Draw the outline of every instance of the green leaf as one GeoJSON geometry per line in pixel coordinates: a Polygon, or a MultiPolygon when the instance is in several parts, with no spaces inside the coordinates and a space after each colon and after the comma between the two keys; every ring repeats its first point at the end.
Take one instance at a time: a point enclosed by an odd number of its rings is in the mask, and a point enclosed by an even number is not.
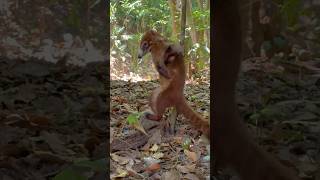
{"type": "Polygon", "coordinates": [[[183,149],[186,150],[184,149],[189,149],[191,142],[192,141],[188,138],[186,139],[185,140],[182,145],[183,149]]]}
{"type": "Polygon", "coordinates": [[[289,25],[289,26],[293,26],[297,21],[298,18],[302,12],[302,1],[300,0],[286,0],[283,5],[281,9],[282,14],[285,16],[289,25]]]}
{"type": "Polygon", "coordinates": [[[131,125],[137,123],[138,120],[141,114],[142,113],[132,113],[134,114],[130,114],[127,118],[127,122],[131,125]]]}
{"type": "Polygon", "coordinates": [[[87,180],[88,178],[84,176],[78,174],[69,168],[67,169],[66,169],[62,171],[53,178],[53,180],[87,180]]]}
{"type": "Polygon", "coordinates": [[[248,118],[251,120],[256,120],[260,118],[260,114],[258,113],[254,113],[248,118]]]}

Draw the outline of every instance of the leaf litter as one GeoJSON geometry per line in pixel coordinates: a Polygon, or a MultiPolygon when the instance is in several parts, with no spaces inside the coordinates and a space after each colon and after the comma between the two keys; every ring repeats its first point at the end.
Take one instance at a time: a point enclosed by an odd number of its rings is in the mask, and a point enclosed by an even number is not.
{"type": "Polygon", "coordinates": [[[0,120],[1,128],[0,133],[1,137],[0,144],[1,153],[0,154],[1,174],[9,179],[44,179],[51,178],[59,180],[67,177],[71,178],[86,179],[96,177],[106,172],[108,165],[105,153],[108,144],[105,140],[108,131],[107,126],[105,121],[108,107],[105,102],[106,94],[103,89],[108,77],[104,70],[105,62],[88,63],[88,66],[83,67],[71,65],[69,66],[62,66],[53,63],[32,59],[26,61],[19,59],[8,59],[4,57],[0,57],[1,77],[0,83],[2,88],[0,95],[0,120]],[[94,83],[91,83],[91,93],[79,94],[79,89],[87,88],[86,81],[83,77],[91,77],[91,79],[100,79],[94,83]],[[90,109],[93,105],[94,109],[90,109]]]}
{"type": "MultiPolygon", "coordinates": [[[[188,174],[193,174],[201,179],[209,176],[209,161],[205,162],[201,162],[204,157],[209,155],[209,151],[206,147],[207,143],[197,143],[200,137],[196,131],[187,123],[185,117],[178,116],[175,128],[175,135],[163,131],[166,119],[168,122],[171,117],[165,116],[161,122],[149,121],[143,116],[142,112],[149,109],[148,103],[148,99],[153,89],[158,85],[157,81],[128,82],[120,80],[113,80],[111,83],[111,107],[110,111],[111,121],[111,130],[113,134],[111,145],[111,157],[118,152],[127,152],[128,155],[133,151],[138,152],[136,157],[132,158],[133,166],[129,168],[117,158],[111,160],[111,166],[117,167],[123,171],[120,171],[116,168],[110,171],[113,178],[121,176],[125,179],[166,179],[166,177],[175,179],[174,177],[179,179],[188,174]],[[191,139],[188,147],[187,154],[183,149],[183,139],[191,139]],[[140,131],[134,124],[137,124],[145,130],[146,134],[140,131]],[[199,148],[194,148],[190,145],[199,146],[199,148]],[[190,169],[187,173],[185,169],[190,169]],[[196,173],[194,169],[199,169],[196,173]]],[[[208,83],[201,86],[203,87],[191,88],[187,85],[186,94],[196,94],[203,93],[199,95],[206,98],[194,98],[193,101],[189,101],[191,105],[199,108],[201,114],[203,114],[200,109],[206,109],[209,113],[209,95],[202,95],[209,91],[208,83]]]]}

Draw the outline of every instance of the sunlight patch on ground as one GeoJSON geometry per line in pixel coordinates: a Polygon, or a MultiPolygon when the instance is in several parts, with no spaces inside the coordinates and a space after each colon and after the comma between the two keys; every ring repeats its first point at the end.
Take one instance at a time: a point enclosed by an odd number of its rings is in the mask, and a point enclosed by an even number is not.
{"type": "Polygon", "coordinates": [[[154,80],[156,78],[153,78],[150,76],[143,77],[138,74],[131,72],[128,73],[130,74],[125,74],[117,75],[111,72],[111,80],[120,80],[133,82],[146,81],[154,80]]]}
{"type": "Polygon", "coordinates": [[[110,56],[110,70],[111,70],[110,74],[111,80],[120,80],[133,82],[146,81],[154,80],[158,78],[157,73],[152,69],[144,69],[141,66],[140,68],[144,71],[139,73],[135,72],[131,72],[130,68],[129,67],[126,63],[128,63],[124,57],[123,56],[124,59],[115,58],[112,56],[110,56]]]}

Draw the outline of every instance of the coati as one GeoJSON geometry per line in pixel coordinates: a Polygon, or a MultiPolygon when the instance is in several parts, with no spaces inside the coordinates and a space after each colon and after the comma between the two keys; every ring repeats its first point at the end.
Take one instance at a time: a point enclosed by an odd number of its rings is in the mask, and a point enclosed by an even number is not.
{"type": "Polygon", "coordinates": [[[170,79],[170,76],[163,59],[162,57],[163,49],[167,47],[170,43],[167,39],[166,39],[159,33],[154,30],[150,30],[146,32],[143,34],[139,49],[138,58],[140,59],[149,52],[151,52],[153,64],[154,64],[160,76],[160,82],[165,81],[165,79],[170,79]]]}
{"type": "Polygon", "coordinates": [[[209,122],[204,119],[189,106],[183,94],[186,76],[185,67],[182,48],[180,45],[170,43],[158,33],[152,30],[146,32],[143,36],[141,40],[139,53],[137,57],[141,58],[150,51],[153,61],[159,74],[160,86],[153,91],[151,96],[149,102],[152,112],[145,112],[147,119],[157,121],[161,120],[163,114],[168,107],[175,107],[178,113],[183,115],[190,120],[192,125],[199,130],[204,134],[210,139],[210,129],[209,122]]]}
{"type": "Polygon", "coordinates": [[[298,180],[298,178],[292,170],[286,167],[255,143],[248,131],[245,124],[240,117],[237,107],[235,95],[235,90],[241,59],[242,36],[241,31],[241,25],[239,9],[239,4],[246,4],[237,0],[216,0],[213,6],[213,42],[214,56],[212,69],[213,75],[212,81],[213,89],[211,96],[213,99],[213,147],[215,164],[210,165],[213,167],[231,167],[239,174],[241,179],[246,180],[298,180]]]}

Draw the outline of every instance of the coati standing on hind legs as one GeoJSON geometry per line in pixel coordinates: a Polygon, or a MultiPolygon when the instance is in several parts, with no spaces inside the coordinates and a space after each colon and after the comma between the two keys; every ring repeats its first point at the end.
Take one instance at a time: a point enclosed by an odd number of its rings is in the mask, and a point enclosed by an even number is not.
{"type": "Polygon", "coordinates": [[[160,82],[160,87],[156,88],[153,92],[150,98],[149,104],[153,112],[151,113],[146,112],[146,118],[150,120],[160,121],[167,107],[175,107],[178,113],[183,115],[190,120],[192,125],[199,130],[204,134],[210,139],[210,129],[209,122],[204,119],[189,106],[183,94],[186,76],[182,47],[178,45],[172,44],[170,43],[158,33],[154,29],[146,32],[143,36],[140,44],[140,48],[138,58],[141,58],[150,51],[153,61],[159,74],[160,82]]]}

